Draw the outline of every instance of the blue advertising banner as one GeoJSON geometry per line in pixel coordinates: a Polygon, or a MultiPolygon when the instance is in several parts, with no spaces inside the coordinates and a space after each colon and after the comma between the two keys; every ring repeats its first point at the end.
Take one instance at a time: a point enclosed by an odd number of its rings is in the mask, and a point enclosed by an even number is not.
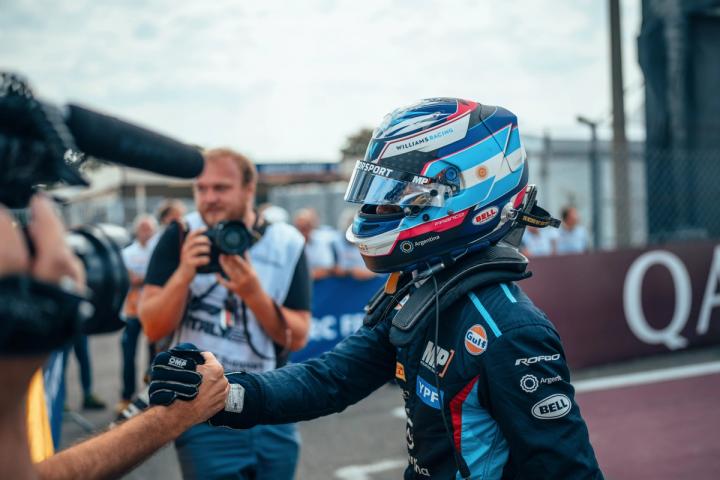
{"type": "Polygon", "coordinates": [[[357,330],[362,324],[364,316],[363,308],[374,293],[385,283],[386,277],[381,276],[368,280],[361,281],[348,277],[327,278],[315,281],[313,288],[312,313],[312,322],[307,346],[302,350],[291,354],[291,361],[298,362],[315,357],[332,348],[343,339],[357,330]]]}
{"type": "Polygon", "coordinates": [[[44,385],[46,405],[55,449],[59,449],[62,426],[64,402],[64,351],[60,350],[52,353],[43,368],[44,385]]]}

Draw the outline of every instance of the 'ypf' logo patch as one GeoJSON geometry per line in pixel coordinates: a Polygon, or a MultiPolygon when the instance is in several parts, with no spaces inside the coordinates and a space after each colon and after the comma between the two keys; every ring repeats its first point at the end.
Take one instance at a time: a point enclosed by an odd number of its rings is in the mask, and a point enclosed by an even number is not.
{"type": "Polygon", "coordinates": [[[481,354],[486,350],[488,342],[487,334],[484,328],[481,325],[477,324],[469,328],[466,333],[464,339],[464,344],[467,351],[472,355],[476,356],[481,354]]]}

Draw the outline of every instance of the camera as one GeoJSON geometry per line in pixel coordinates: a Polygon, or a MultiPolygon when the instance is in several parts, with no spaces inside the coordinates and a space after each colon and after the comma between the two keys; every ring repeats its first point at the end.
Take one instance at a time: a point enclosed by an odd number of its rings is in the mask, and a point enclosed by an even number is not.
{"type": "MultiPolygon", "coordinates": [[[[60,107],[38,100],[22,76],[7,72],[0,72],[0,203],[11,209],[21,226],[29,224],[25,208],[34,193],[57,183],[86,186],[90,185],[79,169],[87,159],[92,157],[171,176],[194,178],[203,170],[203,159],[199,149],[101,113],[73,104],[60,107]]],[[[40,345],[53,345],[69,340],[77,333],[92,334],[114,331],[124,326],[119,314],[129,287],[128,275],[118,248],[126,243],[109,229],[94,225],[86,225],[71,230],[66,240],[85,267],[88,291],[85,299],[93,308],[78,317],[82,320],[68,328],[60,325],[39,325],[18,330],[20,337],[14,339],[16,345],[40,345]],[[53,338],[40,338],[43,334],[53,338]]],[[[0,354],[14,348],[2,341],[0,345],[0,354]]]]}
{"type": "Polygon", "coordinates": [[[197,273],[217,273],[222,271],[219,261],[219,254],[238,255],[243,255],[248,248],[254,243],[254,239],[243,222],[237,221],[220,222],[203,234],[211,240],[210,263],[197,269],[197,273]]]}
{"type": "Polygon", "coordinates": [[[119,315],[121,309],[129,288],[128,274],[122,259],[120,248],[129,243],[129,237],[120,229],[116,230],[113,225],[84,225],[70,230],[66,238],[67,243],[71,249],[81,260],[86,273],[86,283],[91,294],[90,300],[94,308],[94,312],[92,316],[84,320],[79,326],[80,333],[87,334],[94,334],[111,332],[122,328],[124,324],[119,315]]]}

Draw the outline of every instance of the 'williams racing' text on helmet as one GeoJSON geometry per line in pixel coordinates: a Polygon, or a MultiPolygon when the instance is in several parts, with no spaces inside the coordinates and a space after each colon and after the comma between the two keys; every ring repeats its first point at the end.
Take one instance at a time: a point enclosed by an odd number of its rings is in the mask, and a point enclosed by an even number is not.
{"type": "Polygon", "coordinates": [[[421,265],[485,247],[502,239],[512,227],[515,211],[522,202],[528,180],[526,154],[518,133],[517,117],[506,109],[455,98],[432,98],[391,112],[374,132],[363,160],[357,162],[344,199],[362,205],[346,235],[349,241],[358,246],[368,268],[376,272],[389,272],[414,269],[421,265]]]}

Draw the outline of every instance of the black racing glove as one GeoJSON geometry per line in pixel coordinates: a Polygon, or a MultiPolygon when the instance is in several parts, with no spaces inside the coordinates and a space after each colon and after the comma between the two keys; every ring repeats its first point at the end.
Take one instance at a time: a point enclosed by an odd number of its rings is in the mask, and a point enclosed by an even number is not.
{"type": "Polygon", "coordinates": [[[166,352],[159,353],[154,359],[151,370],[151,380],[149,388],[149,399],[151,405],[169,405],[176,399],[188,401],[196,398],[202,379],[202,375],[196,371],[197,365],[204,363],[204,358],[195,345],[188,343],[182,343],[166,352]]]}

